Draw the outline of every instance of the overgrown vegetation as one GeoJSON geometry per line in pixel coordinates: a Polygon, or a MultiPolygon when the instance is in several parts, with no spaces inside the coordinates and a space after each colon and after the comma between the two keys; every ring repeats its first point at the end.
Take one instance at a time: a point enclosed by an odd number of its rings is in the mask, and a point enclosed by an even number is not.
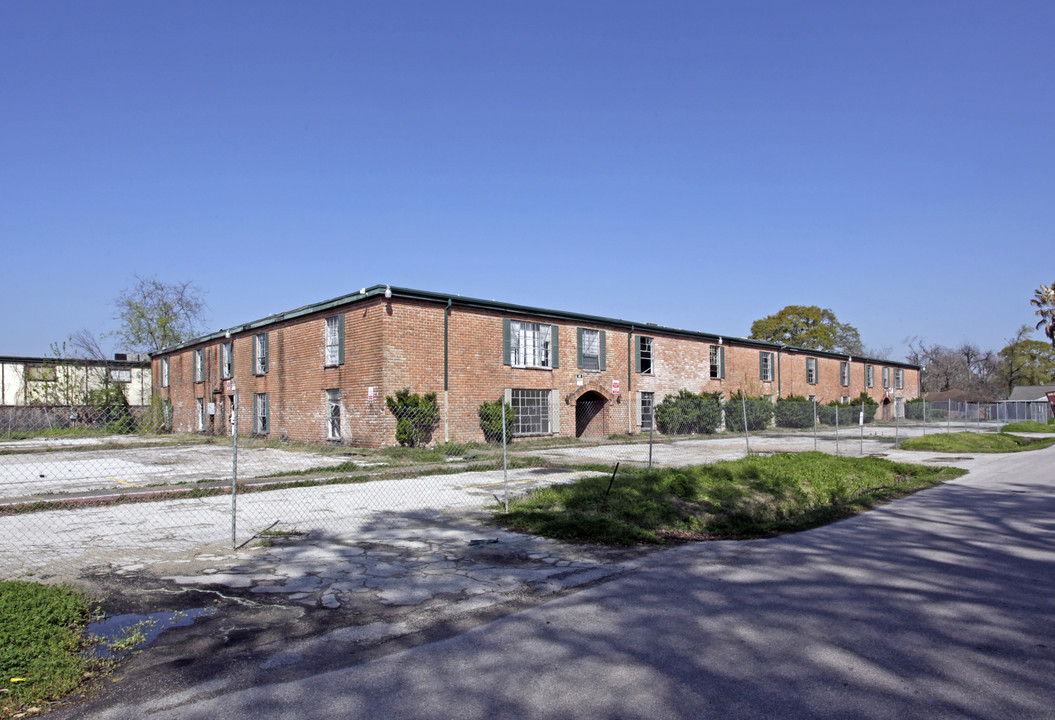
{"type": "Polygon", "coordinates": [[[811,452],[799,454],[783,454],[652,472],[631,469],[612,480],[610,476],[588,478],[571,484],[544,487],[512,502],[508,513],[496,513],[495,521],[510,528],[559,539],[614,544],[658,543],[705,539],[762,537],[798,531],[826,524],[861,512],[876,505],[962,475],[965,470],[893,462],[877,458],[846,458],[811,452]]]}
{"type": "Polygon", "coordinates": [[[108,434],[127,434],[135,431],[136,424],[131,412],[129,404],[122,387],[118,385],[110,385],[93,390],[88,393],[86,400],[95,417],[100,419],[105,425],[104,431],[108,434]]]}
{"type": "Polygon", "coordinates": [[[63,698],[78,690],[87,679],[100,669],[102,661],[88,657],[83,651],[89,643],[85,631],[95,607],[90,598],[80,591],[65,585],[53,586],[20,581],[0,581],[0,717],[14,717],[63,698]]]}
{"type": "Polygon", "coordinates": [[[721,400],[721,393],[713,393],[697,394],[682,388],[677,395],[668,395],[655,407],[654,412],[657,429],[664,434],[674,434],[715,433],[722,421],[721,400]]]}
{"type": "Polygon", "coordinates": [[[410,392],[409,388],[404,388],[392,396],[386,397],[386,405],[397,419],[396,440],[401,446],[414,447],[426,445],[431,441],[432,433],[438,422],[439,416],[436,392],[431,392],[421,395],[410,392]]]}
{"type": "Polygon", "coordinates": [[[1004,453],[1043,449],[1055,444],[1055,438],[1027,438],[1004,433],[983,433],[961,432],[959,433],[944,433],[906,439],[901,444],[901,449],[959,453],[1004,453]]]}
{"type": "Polygon", "coordinates": [[[481,404],[478,409],[480,423],[486,442],[493,443],[501,443],[504,436],[507,442],[512,441],[515,424],[515,411],[511,405],[500,400],[481,404]],[[505,433],[503,436],[503,403],[505,414],[505,433]]]}
{"type": "Polygon", "coordinates": [[[745,410],[748,431],[762,430],[768,427],[773,417],[774,409],[774,403],[766,397],[745,397],[740,392],[731,396],[724,406],[726,430],[737,432],[744,432],[745,410]]]}
{"type": "Polygon", "coordinates": [[[1004,426],[999,430],[1002,432],[1026,432],[1049,433],[1055,432],[1055,417],[1047,423],[1042,423],[1035,421],[1024,421],[1008,424],[1004,426]]]}

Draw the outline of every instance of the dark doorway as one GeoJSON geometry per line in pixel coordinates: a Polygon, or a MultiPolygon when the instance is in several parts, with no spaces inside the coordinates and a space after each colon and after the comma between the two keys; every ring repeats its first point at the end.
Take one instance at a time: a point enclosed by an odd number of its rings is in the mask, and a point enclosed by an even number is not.
{"type": "Polygon", "coordinates": [[[607,399],[599,393],[594,391],[590,391],[585,393],[576,400],[576,437],[605,437],[609,434],[607,426],[607,399]]]}

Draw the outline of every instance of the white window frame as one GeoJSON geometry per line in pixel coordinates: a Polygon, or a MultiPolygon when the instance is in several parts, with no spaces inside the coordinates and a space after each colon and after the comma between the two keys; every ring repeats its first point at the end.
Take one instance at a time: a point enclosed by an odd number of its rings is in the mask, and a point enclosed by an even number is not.
{"type": "Polygon", "coordinates": [[[581,369],[589,371],[600,371],[601,367],[600,344],[600,330],[583,328],[581,330],[581,346],[580,350],[582,359],[581,369]]]}
{"type": "Polygon", "coordinates": [[[324,365],[328,367],[339,365],[340,345],[339,340],[340,336],[339,321],[340,316],[332,316],[325,319],[325,352],[324,365]]]}
{"type": "Polygon", "coordinates": [[[233,341],[229,340],[221,343],[221,361],[220,365],[221,371],[221,379],[228,379],[233,377],[233,341]]]}
{"type": "Polygon", "coordinates": [[[643,431],[651,429],[654,421],[655,401],[655,396],[654,392],[648,391],[640,391],[640,401],[639,413],[641,429],[643,431]]]}
{"type": "Polygon", "coordinates": [[[254,427],[254,434],[263,435],[269,434],[270,430],[270,418],[268,393],[258,393],[253,395],[254,427]]]}
{"type": "Polygon", "coordinates": [[[875,383],[875,366],[870,364],[865,366],[866,387],[870,388],[874,387],[875,383]]]}
{"type": "Polygon", "coordinates": [[[709,373],[710,379],[722,379],[725,377],[724,368],[724,346],[713,345],[709,347],[709,373]]]}
{"type": "Polygon", "coordinates": [[[327,438],[330,440],[339,440],[342,438],[341,429],[341,395],[339,389],[326,389],[327,405],[327,438]]]}
{"type": "Polygon", "coordinates": [[[840,382],[843,387],[849,387],[851,383],[851,376],[850,361],[841,361],[840,368],[840,382]]]}
{"type": "Polygon", "coordinates": [[[132,380],[132,373],[131,369],[111,368],[109,371],[109,380],[113,382],[122,383],[130,383],[132,380]]]}
{"type": "Polygon", "coordinates": [[[885,366],[882,370],[882,385],[884,389],[890,389],[890,368],[885,366]]]}
{"type": "Polygon", "coordinates": [[[806,380],[807,384],[814,385],[818,384],[819,380],[818,365],[818,360],[815,358],[806,358],[806,380]]]}
{"type": "Polygon", "coordinates": [[[514,436],[549,434],[553,432],[553,425],[551,416],[552,390],[526,389],[512,389],[510,393],[511,405],[515,411],[514,436]]]}
{"type": "Polygon", "coordinates": [[[205,402],[204,398],[195,398],[196,406],[196,430],[199,432],[204,432],[206,423],[205,416],[206,415],[205,402]]]}
{"type": "Polygon", "coordinates": [[[552,368],[552,326],[548,324],[524,321],[510,320],[510,362],[513,367],[536,368],[552,368]]]}
{"type": "Polygon", "coordinates": [[[204,382],[204,348],[199,348],[193,351],[194,381],[196,383],[200,383],[204,382]]]}
{"type": "Polygon", "coordinates": [[[266,375],[269,369],[268,346],[267,332],[255,334],[253,338],[254,368],[253,370],[255,375],[266,375]]]}
{"type": "Polygon", "coordinates": [[[894,370],[894,385],[895,389],[904,389],[904,370],[900,368],[894,370]]]}
{"type": "Polygon", "coordinates": [[[169,358],[161,358],[160,366],[161,374],[161,387],[169,387],[170,381],[170,369],[169,358]]]}
{"type": "Polygon", "coordinates": [[[655,374],[655,347],[654,338],[649,336],[637,336],[637,371],[642,374],[655,374]]]}
{"type": "Polygon", "coordinates": [[[774,359],[775,353],[767,351],[760,351],[760,380],[763,382],[773,382],[775,377],[775,361],[774,359]]]}

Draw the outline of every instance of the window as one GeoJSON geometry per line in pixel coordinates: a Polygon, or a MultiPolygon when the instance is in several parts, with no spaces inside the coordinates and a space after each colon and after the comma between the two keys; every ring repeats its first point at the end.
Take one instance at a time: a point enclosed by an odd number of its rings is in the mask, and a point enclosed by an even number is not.
{"type": "Polygon", "coordinates": [[[645,374],[652,374],[654,371],[654,348],[653,337],[636,336],[635,342],[636,346],[635,361],[635,368],[637,372],[645,374]]]}
{"type": "Polygon", "coordinates": [[[850,371],[850,364],[847,360],[840,363],[840,377],[841,385],[845,387],[849,387],[851,378],[850,371]]]}
{"type": "Polygon", "coordinates": [[[204,349],[198,349],[194,351],[193,360],[194,382],[199,383],[204,381],[204,349]]]}
{"type": "Polygon", "coordinates": [[[874,387],[875,383],[874,373],[874,369],[875,369],[873,365],[866,365],[865,369],[866,383],[866,387],[874,387]]]}
{"type": "Polygon", "coordinates": [[[842,396],[841,401],[841,403],[845,405],[849,405],[852,399],[848,396],[842,396]]]}
{"type": "Polygon", "coordinates": [[[640,393],[640,406],[641,430],[652,429],[654,405],[654,393],[644,391],[640,393]]]}
{"type": "Polygon", "coordinates": [[[113,368],[109,370],[109,379],[114,382],[126,383],[130,383],[132,379],[131,369],[121,369],[113,368]]]}
{"type": "Polygon", "coordinates": [[[161,387],[169,387],[169,377],[170,369],[169,358],[164,358],[160,360],[161,383],[161,387]]]}
{"type": "Polygon", "coordinates": [[[328,414],[327,412],[328,422],[327,437],[331,440],[336,440],[341,438],[341,422],[340,389],[331,389],[326,391],[328,414]]]}
{"type": "Polygon", "coordinates": [[[818,384],[818,375],[817,358],[806,358],[806,382],[809,384],[818,384]]]}
{"type": "Polygon", "coordinates": [[[259,393],[253,395],[254,403],[254,433],[263,435],[269,433],[269,400],[268,393],[259,393]]]}
{"type": "Polygon", "coordinates": [[[204,398],[196,398],[196,428],[199,432],[205,430],[206,420],[205,409],[206,411],[204,398]]]}
{"type": "Polygon", "coordinates": [[[725,376],[725,348],[721,346],[710,346],[709,353],[710,379],[723,379],[725,376]]]}
{"type": "Polygon", "coordinates": [[[765,382],[773,382],[775,375],[774,353],[763,351],[760,354],[760,379],[765,382]]]}
{"type": "Polygon", "coordinates": [[[511,394],[511,404],[515,412],[514,435],[537,434],[550,432],[550,390],[512,389],[511,394]]]}
{"type": "Polygon", "coordinates": [[[890,369],[885,366],[882,370],[882,384],[883,388],[890,388],[890,369]]]}
{"type": "Polygon", "coordinates": [[[559,332],[557,326],[531,322],[517,321],[506,319],[503,323],[503,363],[516,367],[559,368],[559,332]]]}
{"type": "Polygon", "coordinates": [[[254,375],[262,375],[267,373],[269,368],[269,345],[267,332],[254,335],[254,375]]]}
{"type": "Polygon", "coordinates": [[[52,382],[57,379],[56,367],[52,365],[26,365],[25,368],[26,379],[30,381],[52,382]]]}
{"type": "Polygon", "coordinates": [[[894,374],[894,387],[897,389],[904,389],[904,369],[895,369],[894,374]]]}
{"type": "Polygon", "coordinates": [[[344,365],[344,314],[326,318],[325,331],[325,367],[344,365]]]}
{"type": "Polygon", "coordinates": [[[233,341],[228,341],[221,344],[221,378],[225,379],[233,377],[233,341]]]}
{"type": "Polygon", "coordinates": [[[582,328],[577,328],[578,368],[586,370],[602,371],[606,369],[606,332],[582,328]]]}

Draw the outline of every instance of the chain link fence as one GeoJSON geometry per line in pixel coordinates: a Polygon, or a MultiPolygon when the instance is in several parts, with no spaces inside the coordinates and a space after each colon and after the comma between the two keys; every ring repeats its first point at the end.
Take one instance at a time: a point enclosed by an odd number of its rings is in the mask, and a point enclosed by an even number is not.
{"type": "MultiPolygon", "coordinates": [[[[538,430],[537,418],[527,423],[510,403],[496,402],[479,407],[480,439],[464,443],[438,441],[436,408],[392,409],[390,419],[391,439],[386,447],[360,447],[341,436],[341,425],[329,428],[330,440],[296,442],[270,436],[266,427],[237,428],[239,413],[232,414],[229,429],[214,434],[174,432],[167,408],[0,407],[0,577],[74,578],[93,567],[156,568],[191,558],[206,560],[268,536],[305,535],[354,542],[357,534],[388,520],[481,510],[501,505],[532,489],[626,467],[676,467],[743,457],[751,453],[818,451],[842,455],[882,455],[908,437],[939,432],[988,432],[1021,420],[1047,421],[1052,415],[1047,403],[908,403],[835,405],[735,396],[729,399],[683,393],[638,408],[636,432],[558,436],[538,430]]],[[[610,410],[610,403],[579,402],[573,413],[592,424],[610,410]]]]}

